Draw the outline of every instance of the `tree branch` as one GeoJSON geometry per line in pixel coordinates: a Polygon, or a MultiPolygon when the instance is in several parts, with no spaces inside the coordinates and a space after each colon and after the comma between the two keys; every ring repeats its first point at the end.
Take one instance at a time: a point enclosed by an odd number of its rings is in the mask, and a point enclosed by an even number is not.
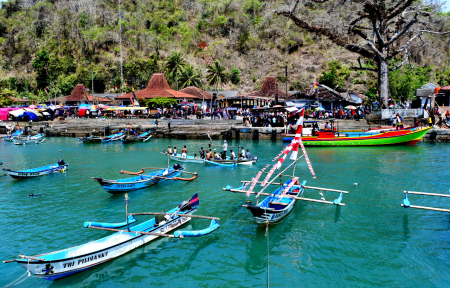
{"type": "Polygon", "coordinates": [[[388,59],[392,59],[393,58],[397,56],[395,55],[397,55],[403,51],[406,50],[409,45],[413,40],[421,35],[421,33],[418,33],[411,38],[398,50],[393,52],[391,56],[388,57],[388,59]]]}
{"type": "Polygon", "coordinates": [[[394,71],[398,69],[405,64],[408,60],[409,59],[407,50],[406,49],[405,47],[406,53],[405,60],[400,63],[394,67],[389,69],[389,71],[394,71]]]}
{"type": "MultiPolygon", "coordinates": [[[[375,56],[375,55],[366,49],[363,48],[356,45],[350,44],[342,40],[343,36],[334,32],[329,29],[310,25],[310,24],[303,20],[293,15],[288,11],[276,11],[277,15],[281,15],[286,17],[290,19],[299,27],[309,32],[325,36],[332,42],[337,45],[343,47],[348,50],[359,54],[367,58],[371,58],[375,56]]],[[[367,40],[367,38],[361,31],[357,32],[358,35],[367,40]]]]}
{"type": "Polygon", "coordinates": [[[417,13],[416,13],[412,20],[407,24],[405,26],[401,31],[390,38],[386,44],[386,46],[389,46],[394,42],[404,35],[412,26],[414,24],[418,21],[417,17],[417,13]]]}
{"type": "Polygon", "coordinates": [[[387,14],[387,15],[386,19],[389,20],[395,17],[401,13],[408,7],[413,3],[413,0],[407,0],[406,2],[398,1],[398,3],[394,6],[390,8],[388,8],[386,12],[387,14]]]}

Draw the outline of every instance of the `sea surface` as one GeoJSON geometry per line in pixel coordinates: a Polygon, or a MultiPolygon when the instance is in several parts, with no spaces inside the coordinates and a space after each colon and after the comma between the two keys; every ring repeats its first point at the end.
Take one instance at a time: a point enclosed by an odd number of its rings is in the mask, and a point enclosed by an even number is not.
{"type": "MultiPolygon", "coordinates": [[[[240,187],[240,180],[249,180],[278,154],[285,145],[280,141],[228,141],[230,146],[243,146],[259,157],[257,164],[252,166],[222,167],[191,163],[181,164],[187,171],[199,173],[199,177],[191,182],[169,181],[129,193],[129,212],[157,212],[169,210],[198,191],[200,200],[197,214],[220,217],[220,230],[203,237],[178,239],[159,239],[120,257],[88,270],[53,282],[30,277],[15,287],[267,287],[268,280],[271,287],[450,287],[450,219],[448,213],[400,207],[406,190],[450,194],[449,167],[450,144],[421,143],[413,146],[306,148],[317,178],[313,178],[303,158],[296,167],[296,174],[309,185],[350,191],[343,197],[344,207],[301,201],[285,221],[268,229],[258,227],[243,204],[254,197],[223,191],[224,186],[240,187]]],[[[152,139],[145,143],[82,144],[75,138],[50,138],[44,144],[17,146],[0,140],[0,160],[5,168],[16,170],[38,167],[55,163],[61,158],[69,164],[68,171],[31,179],[15,180],[8,176],[0,177],[0,260],[14,259],[18,255],[36,255],[75,246],[107,236],[110,232],[83,228],[84,221],[125,222],[124,195],[109,195],[92,177],[115,179],[126,177],[120,171],[138,171],[143,167],[168,167],[168,158],[160,153],[170,145],[180,150],[186,144],[189,154],[197,153],[200,147],[208,148],[208,140],[152,139]],[[31,198],[30,193],[40,195],[31,198]]],[[[5,287],[27,271],[16,263],[0,264],[0,285],[5,287]]],[[[450,209],[450,198],[410,195],[411,204],[450,209]]],[[[209,227],[209,220],[195,219],[181,229],[196,230],[209,227]]],[[[320,199],[319,191],[307,190],[303,197],[320,199]]],[[[322,192],[327,200],[337,199],[338,193],[322,192]]],[[[146,221],[151,216],[137,216],[138,222],[146,221]]],[[[213,144],[221,145],[217,139],[213,144]]]]}

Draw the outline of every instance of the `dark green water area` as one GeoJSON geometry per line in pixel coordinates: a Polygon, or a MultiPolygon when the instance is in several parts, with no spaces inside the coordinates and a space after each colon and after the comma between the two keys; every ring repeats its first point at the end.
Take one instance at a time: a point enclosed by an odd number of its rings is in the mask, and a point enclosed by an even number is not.
{"type": "MultiPolygon", "coordinates": [[[[420,143],[414,146],[374,147],[306,148],[318,179],[313,179],[303,158],[297,166],[296,174],[309,185],[350,191],[342,200],[347,205],[340,207],[301,201],[283,223],[269,227],[269,279],[271,287],[450,287],[450,217],[448,213],[401,208],[404,190],[450,194],[449,168],[450,144],[420,143]]],[[[254,198],[221,190],[227,185],[239,188],[241,180],[250,180],[281,151],[285,144],[280,141],[229,141],[229,146],[243,146],[260,158],[256,165],[233,168],[191,163],[181,164],[187,171],[199,173],[199,177],[191,182],[169,181],[129,193],[129,212],[167,211],[199,191],[200,205],[196,214],[220,217],[220,229],[205,237],[178,239],[159,239],[108,262],[85,271],[53,282],[31,277],[15,287],[267,287],[267,241],[265,228],[259,228],[243,205],[248,198],[254,202],[254,198]]],[[[0,260],[14,259],[18,255],[36,255],[79,245],[107,236],[110,232],[83,228],[84,221],[121,222],[125,220],[124,195],[109,195],[91,177],[114,179],[124,178],[120,170],[139,171],[141,167],[167,167],[167,157],[159,153],[171,145],[179,150],[186,144],[189,154],[198,153],[200,146],[207,148],[207,141],[196,140],[152,139],[148,142],[125,145],[119,143],[97,144],[82,144],[74,138],[51,138],[39,145],[29,144],[20,147],[0,140],[0,159],[3,168],[20,169],[33,168],[55,163],[62,157],[70,165],[65,173],[57,173],[32,179],[14,180],[8,176],[0,177],[0,260]],[[42,194],[37,197],[29,197],[29,193],[42,194]]],[[[6,286],[27,271],[16,263],[0,264],[0,286],[6,286]]],[[[438,207],[450,209],[450,198],[410,195],[411,204],[438,207]]],[[[194,230],[206,228],[210,220],[195,219],[181,229],[194,230]]],[[[303,196],[320,199],[319,191],[307,190],[303,196]]],[[[338,197],[337,193],[325,192],[325,199],[332,200],[338,197]]],[[[138,222],[146,221],[151,216],[138,216],[138,222]]]]}

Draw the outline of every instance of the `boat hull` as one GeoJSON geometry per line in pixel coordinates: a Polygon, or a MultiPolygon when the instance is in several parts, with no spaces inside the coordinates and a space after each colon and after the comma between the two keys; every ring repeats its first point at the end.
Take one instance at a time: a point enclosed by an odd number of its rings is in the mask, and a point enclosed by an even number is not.
{"type": "MultiPolygon", "coordinates": [[[[152,235],[139,235],[139,233],[131,233],[123,232],[118,234],[133,237],[128,240],[114,245],[107,248],[90,253],[63,259],[48,261],[42,261],[22,259],[16,260],[19,264],[37,277],[48,280],[56,280],[88,269],[118,257],[147,243],[160,237],[152,235]]],[[[144,229],[142,232],[149,232],[165,234],[189,222],[191,218],[182,216],[179,216],[155,228],[144,229]]],[[[183,214],[189,215],[195,212],[195,207],[183,214]]],[[[45,254],[34,256],[34,258],[41,258],[45,259],[45,254]]]]}
{"type": "Polygon", "coordinates": [[[62,171],[63,169],[67,169],[68,164],[63,164],[65,165],[59,166],[55,165],[54,168],[47,169],[40,171],[34,171],[30,172],[26,171],[14,171],[7,169],[3,169],[4,172],[13,178],[17,179],[26,178],[30,178],[42,176],[53,173],[62,171]]]}
{"type": "MultiPolygon", "coordinates": [[[[116,182],[113,180],[108,180],[100,178],[93,178],[98,181],[104,190],[105,189],[108,193],[115,194],[122,193],[136,190],[146,188],[150,186],[161,182],[168,181],[168,179],[156,178],[152,178],[151,175],[142,175],[143,179],[135,181],[123,182],[116,182]]],[[[168,178],[172,178],[177,177],[181,175],[181,169],[175,170],[161,177],[168,178]]]]}
{"type": "Polygon", "coordinates": [[[193,156],[181,157],[181,155],[179,156],[169,155],[166,153],[161,153],[167,155],[168,155],[170,159],[181,162],[201,163],[205,163],[205,160],[200,158],[199,159],[195,159],[193,156]]]}
{"type": "Polygon", "coordinates": [[[425,128],[408,130],[388,131],[380,133],[374,135],[370,135],[358,137],[338,137],[332,138],[312,136],[310,137],[302,137],[303,144],[306,146],[373,146],[396,145],[414,145],[429,131],[430,127],[425,128]]]}
{"type": "MultiPolygon", "coordinates": [[[[283,205],[275,204],[273,205],[268,203],[273,203],[272,200],[277,199],[278,195],[281,193],[281,189],[278,188],[275,193],[269,196],[257,205],[247,205],[246,207],[253,215],[254,220],[257,222],[258,226],[272,225],[276,224],[280,222],[288,216],[296,204],[297,200],[293,198],[283,197],[279,203],[283,203],[283,205]]],[[[292,196],[301,197],[303,194],[304,190],[303,186],[307,183],[304,180],[296,193],[292,196]]],[[[289,182],[286,182],[282,189],[284,189],[289,182]]],[[[292,187],[289,191],[293,191],[292,187]]],[[[297,184],[296,188],[299,186],[297,184]]]]}

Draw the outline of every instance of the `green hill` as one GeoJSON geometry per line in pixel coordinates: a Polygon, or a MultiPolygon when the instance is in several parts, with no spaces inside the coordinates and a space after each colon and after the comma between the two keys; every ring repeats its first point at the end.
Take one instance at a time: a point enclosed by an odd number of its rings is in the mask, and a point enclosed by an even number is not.
{"type": "MultiPolygon", "coordinates": [[[[353,89],[372,95],[376,93],[375,74],[351,70],[352,63],[356,63],[358,56],[334,45],[325,39],[301,31],[290,21],[273,13],[285,1],[231,0],[188,0],[182,1],[162,0],[158,1],[128,0],[121,4],[122,14],[123,70],[125,90],[144,87],[153,73],[164,71],[172,87],[176,88],[176,77],[166,70],[167,59],[173,51],[181,52],[183,57],[204,80],[206,67],[218,60],[230,73],[233,68],[238,78],[223,85],[222,89],[237,90],[243,93],[253,91],[259,88],[265,76],[276,76],[282,90],[286,80],[283,66],[288,65],[288,90],[299,90],[319,81],[342,90],[353,89]]],[[[12,0],[3,3],[0,14],[0,89],[9,88],[18,96],[40,99],[46,96],[42,90],[45,86],[52,94],[68,95],[76,84],[81,83],[90,88],[93,84],[95,93],[111,91],[120,86],[120,60],[118,2],[109,0],[12,0]]],[[[415,87],[431,81],[441,85],[448,85],[450,71],[447,67],[449,59],[448,38],[424,36],[428,44],[415,50],[411,55],[411,62],[401,70],[391,74],[391,89],[394,97],[410,97],[415,87]]],[[[448,15],[442,14],[442,26],[448,26],[448,15]]]]}

